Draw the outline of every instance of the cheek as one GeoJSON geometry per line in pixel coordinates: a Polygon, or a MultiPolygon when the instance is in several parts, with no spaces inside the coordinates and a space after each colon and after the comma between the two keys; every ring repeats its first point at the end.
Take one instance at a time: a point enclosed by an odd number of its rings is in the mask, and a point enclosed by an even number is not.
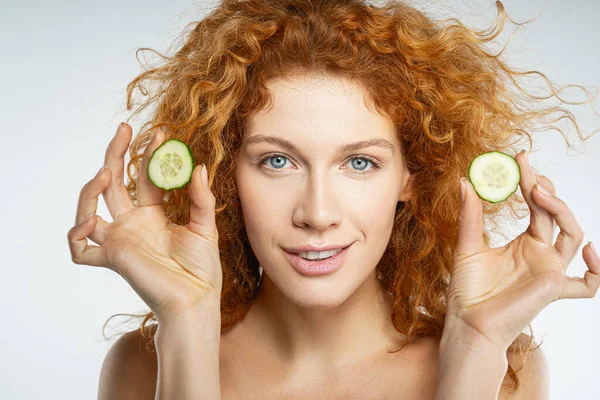
{"type": "Polygon", "coordinates": [[[289,218],[288,214],[293,200],[290,194],[290,190],[282,190],[281,185],[270,184],[259,177],[255,176],[250,172],[246,170],[241,170],[238,174],[238,188],[240,201],[247,232],[250,240],[264,240],[269,241],[280,229],[279,227],[285,224],[285,218],[289,218]]]}
{"type": "Polygon", "coordinates": [[[250,219],[263,222],[267,221],[275,223],[281,219],[284,213],[292,207],[294,198],[294,192],[289,189],[282,189],[281,185],[266,184],[260,180],[246,181],[239,189],[239,194],[240,200],[244,214],[250,219]]]}
{"type": "Polygon", "coordinates": [[[397,199],[392,190],[393,185],[388,183],[361,188],[364,190],[348,190],[344,196],[340,199],[341,204],[344,204],[347,214],[352,217],[353,223],[358,224],[362,227],[371,230],[378,230],[383,226],[387,226],[390,222],[390,211],[392,217],[396,207],[397,199]]]}

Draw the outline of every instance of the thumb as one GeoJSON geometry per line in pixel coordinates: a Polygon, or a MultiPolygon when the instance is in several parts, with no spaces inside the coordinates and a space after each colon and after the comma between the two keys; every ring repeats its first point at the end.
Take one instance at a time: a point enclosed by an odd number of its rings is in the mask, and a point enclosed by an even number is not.
{"type": "Polygon", "coordinates": [[[459,213],[458,222],[458,237],[457,246],[455,251],[462,256],[468,256],[481,251],[486,247],[483,238],[483,221],[482,202],[467,178],[461,177],[461,190],[462,206],[459,213]]]}
{"type": "Polygon", "coordinates": [[[216,198],[208,186],[202,182],[204,178],[207,183],[208,179],[206,167],[203,163],[202,165],[196,166],[192,174],[192,179],[189,192],[191,200],[190,211],[190,220],[188,226],[189,230],[197,234],[210,239],[214,239],[216,244],[218,241],[218,234],[216,226],[215,211],[216,198]]]}

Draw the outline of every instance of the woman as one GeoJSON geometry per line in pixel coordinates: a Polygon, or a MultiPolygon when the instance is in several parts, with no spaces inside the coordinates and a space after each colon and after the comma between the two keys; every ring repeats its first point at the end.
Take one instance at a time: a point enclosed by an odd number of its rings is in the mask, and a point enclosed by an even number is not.
{"type": "MultiPolygon", "coordinates": [[[[544,373],[532,379],[528,371],[546,367],[543,354],[522,331],[549,303],[560,299],[594,297],[600,283],[600,260],[589,243],[581,253],[589,269],[583,279],[567,277],[566,270],[582,241],[584,232],[547,177],[537,175],[514,144],[527,137],[534,121],[567,117],[578,126],[568,109],[530,106],[541,100],[519,85],[521,75],[484,47],[501,33],[507,15],[498,1],[498,20],[488,32],[474,32],[456,21],[436,22],[402,2],[379,7],[357,0],[225,0],[195,27],[180,50],[163,65],[143,73],[128,85],[128,109],[134,87],[154,78],[166,84],[150,99],[159,103],[151,119],[130,146],[133,131],[123,123],[106,150],[105,169],[83,187],[75,225],[67,234],[74,263],[106,267],[122,275],[150,308],[139,329],[120,338],[107,354],[100,379],[99,398],[209,398],[496,399],[513,392],[513,399],[548,398],[548,382],[544,373]],[[497,205],[482,201],[465,177],[472,158],[491,149],[514,154],[521,170],[520,193],[497,205]],[[146,168],[152,152],[168,139],[183,140],[210,169],[195,167],[190,186],[166,193],[149,182],[146,168]],[[490,228],[484,228],[483,216],[495,224],[505,206],[514,212],[519,204],[530,210],[530,227],[503,247],[490,248],[490,228]],[[93,214],[101,192],[114,221],[110,223],[93,214]],[[319,266],[299,258],[333,256],[305,250],[343,250],[319,266]],[[124,155],[129,147],[135,173],[123,187],[124,155]],[[561,230],[553,242],[554,222],[561,230]],[[349,146],[370,139],[370,146],[349,146]],[[142,338],[150,351],[138,349],[142,338]]],[[[560,96],[549,82],[550,96],[560,96]]]]}

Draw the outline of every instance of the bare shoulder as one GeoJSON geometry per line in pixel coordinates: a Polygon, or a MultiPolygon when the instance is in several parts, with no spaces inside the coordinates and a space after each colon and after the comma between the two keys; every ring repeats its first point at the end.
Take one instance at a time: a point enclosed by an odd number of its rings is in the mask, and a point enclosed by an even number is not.
{"type": "MultiPolygon", "coordinates": [[[[549,379],[548,362],[539,344],[534,340],[531,346],[533,350],[526,352],[527,356],[524,363],[519,352],[507,352],[507,360],[509,364],[514,370],[519,379],[519,386],[515,393],[511,388],[511,382],[505,378],[500,389],[498,400],[549,400],[549,379]]],[[[423,338],[420,340],[422,360],[432,360],[428,363],[423,363],[423,365],[430,365],[429,373],[437,375],[437,359],[439,356],[439,338],[423,338]]],[[[516,342],[526,350],[530,337],[525,334],[521,334],[516,342]]]]}
{"type": "MultiPolygon", "coordinates": [[[[519,386],[516,392],[512,391],[507,378],[503,383],[499,395],[499,400],[515,400],[528,399],[545,400],[549,399],[549,376],[548,361],[537,341],[532,341],[532,350],[526,353],[525,363],[519,352],[508,352],[507,357],[508,363],[514,370],[519,379],[519,386]]],[[[525,350],[530,336],[522,334],[518,337],[525,350]]]]}
{"type": "Polygon", "coordinates": [[[101,368],[98,391],[98,400],[106,400],[115,398],[133,400],[154,398],[155,394],[158,365],[155,349],[146,350],[145,341],[140,332],[136,330],[123,335],[113,343],[106,355],[101,368]]]}

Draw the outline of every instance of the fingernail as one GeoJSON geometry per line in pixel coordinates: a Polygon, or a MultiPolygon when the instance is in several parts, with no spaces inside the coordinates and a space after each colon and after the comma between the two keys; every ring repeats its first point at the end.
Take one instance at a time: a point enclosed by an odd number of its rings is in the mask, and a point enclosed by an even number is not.
{"type": "Polygon", "coordinates": [[[590,246],[596,257],[596,258],[600,259],[600,257],[599,257],[597,252],[592,242],[590,241],[588,241],[588,243],[590,246]]]}
{"type": "Polygon", "coordinates": [[[121,122],[119,125],[117,130],[121,129],[121,128],[124,124],[124,122],[121,122]]]}
{"type": "Polygon", "coordinates": [[[208,186],[208,180],[206,168],[204,164],[202,166],[201,175],[201,179],[204,186],[206,189],[208,186]]]}
{"type": "Polygon", "coordinates": [[[464,204],[466,192],[466,178],[464,177],[462,177],[460,181],[461,189],[461,200],[464,204]]]}
{"type": "Polygon", "coordinates": [[[545,195],[552,196],[552,194],[545,189],[542,185],[538,183],[536,186],[540,192],[541,192],[545,195]]]}
{"type": "Polygon", "coordinates": [[[94,214],[94,212],[90,212],[81,222],[81,223],[85,222],[91,218],[94,214]]]}
{"type": "Polygon", "coordinates": [[[530,163],[528,158],[528,154],[527,151],[524,150],[524,158],[526,165],[530,168],[531,168],[530,163]]]}
{"type": "Polygon", "coordinates": [[[540,177],[544,176],[537,170],[533,167],[531,167],[531,168],[535,175],[539,176],[540,177]]]}

